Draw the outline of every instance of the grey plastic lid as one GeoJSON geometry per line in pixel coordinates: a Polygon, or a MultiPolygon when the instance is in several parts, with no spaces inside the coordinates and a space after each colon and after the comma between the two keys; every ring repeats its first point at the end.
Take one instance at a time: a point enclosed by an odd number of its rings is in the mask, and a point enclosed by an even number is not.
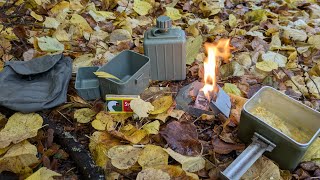
{"type": "Polygon", "coordinates": [[[172,26],[172,22],[170,18],[171,17],[165,16],[159,16],[156,21],[156,26],[158,29],[159,30],[163,32],[165,32],[169,30],[172,26]]]}

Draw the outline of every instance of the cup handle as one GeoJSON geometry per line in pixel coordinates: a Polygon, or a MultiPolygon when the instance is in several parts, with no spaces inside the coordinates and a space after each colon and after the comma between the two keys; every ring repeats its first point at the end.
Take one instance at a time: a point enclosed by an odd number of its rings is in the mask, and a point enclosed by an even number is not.
{"type": "Polygon", "coordinates": [[[140,75],[136,78],[135,79],[135,84],[137,84],[141,81],[144,74],[143,72],[141,75],[140,75]]]}
{"type": "Polygon", "coordinates": [[[252,139],[252,143],[234,160],[224,171],[220,173],[222,179],[231,180],[236,180],[240,179],[245,172],[252,166],[257,159],[261,157],[264,152],[267,151],[271,152],[271,151],[277,146],[259,134],[255,132],[253,137],[252,139]]]}

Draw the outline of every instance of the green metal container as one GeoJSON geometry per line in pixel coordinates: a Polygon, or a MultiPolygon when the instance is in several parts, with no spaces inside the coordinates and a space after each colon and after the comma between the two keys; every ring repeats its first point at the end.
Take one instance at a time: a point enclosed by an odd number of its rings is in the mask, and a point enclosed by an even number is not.
{"type": "Polygon", "coordinates": [[[305,154],[309,147],[320,134],[320,112],[318,112],[280,92],[271,87],[263,87],[249,100],[245,104],[242,111],[239,127],[239,138],[244,142],[250,145],[239,155],[235,161],[233,161],[229,167],[221,173],[223,179],[239,179],[263,153],[278,164],[281,169],[289,170],[291,171],[295,169],[305,154]],[[256,107],[263,107],[283,120],[296,125],[302,129],[310,131],[312,135],[307,143],[300,143],[283,133],[275,127],[271,126],[256,116],[251,113],[256,107]]]}
{"type": "Polygon", "coordinates": [[[75,86],[75,88],[80,96],[84,99],[87,100],[94,100],[100,98],[99,80],[98,79],[96,75],[93,73],[99,69],[99,67],[80,67],[77,72],[75,86]]]}
{"type": "Polygon", "coordinates": [[[144,50],[144,54],[150,58],[151,68],[151,80],[184,80],[186,77],[186,40],[185,33],[183,30],[171,28],[172,24],[170,18],[166,16],[161,16],[157,18],[157,26],[145,32],[144,37],[144,43],[143,41],[144,50]]]}
{"type": "Polygon", "coordinates": [[[297,101],[270,87],[264,87],[259,91],[245,104],[241,114],[241,118],[239,128],[239,138],[246,143],[250,143],[254,132],[256,132],[263,136],[275,144],[277,145],[272,152],[266,152],[265,155],[279,164],[280,168],[290,170],[294,170],[299,163],[310,145],[320,134],[320,113],[297,101]],[[259,105],[260,106],[267,107],[269,111],[277,115],[282,119],[286,119],[292,123],[299,125],[301,129],[305,128],[311,130],[313,135],[307,143],[300,143],[284,134],[282,132],[267,124],[262,120],[251,114],[250,111],[259,105]]]}
{"type": "Polygon", "coordinates": [[[125,50],[120,53],[111,60],[106,64],[97,70],[98,71],[106,72],[115,76],[121,80],[119,81],[115,79],[99,78],[100,89],[102,97],[108,94],[127,95],[138,95],[144,91],[149,85],[150,75],[150,66],[149,57],[142,55],[130,50],[125,50]]]}

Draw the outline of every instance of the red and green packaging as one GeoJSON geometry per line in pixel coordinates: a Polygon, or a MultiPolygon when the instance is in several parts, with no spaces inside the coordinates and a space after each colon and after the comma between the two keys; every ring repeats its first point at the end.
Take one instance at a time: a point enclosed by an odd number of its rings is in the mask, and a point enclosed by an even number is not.
{"type": "Polygon", "coordinates": [[[133,113],[132,109],[130,108],[130,104],[131,100],[139,98],[139,95],[106,95],[106,104],[105,102],[106,110],[110,113],[133,113]]]}

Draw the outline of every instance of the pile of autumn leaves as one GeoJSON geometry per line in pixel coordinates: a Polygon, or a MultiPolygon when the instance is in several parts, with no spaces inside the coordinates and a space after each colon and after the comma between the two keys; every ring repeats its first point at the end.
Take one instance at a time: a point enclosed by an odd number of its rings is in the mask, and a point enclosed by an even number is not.
{"type": "MultiPolygon", "coordinates": [[[[37,156],[37,147],[29,142],[28,139],[37,136],[38,131],[43,125],[43,121],[42,117],[38,114],[34,113],[26,114],[18,113],[14,113],[8,120],[4,128],[0,132],[0,173],[4,171],[10,171],[21,175],[28,178],[25,180],[30,180],[53,179],[52,176],[61,176],[61,174],[55,172],[50,170],[45,167],[42,167],[32,174],[33,171],[32,166],[39,164],[40,161],[37,156]]],[[[0,113],[0,121],[5,122],[5,116],[0,113]]]]}
{"type": "MultiPolygon", "coordinates": [[[[151,102],[147,102],[139,98],[131,101],[130,106],[135,114],[112,114],[102,111],[97,114],[88,108],[79,109],[75,111],[74,116],[79,123],[88,123],[93,119],[91,123],[92,127],[99,131],[94,132],[90,138],[89,148],[97,165],[100,166],[106,170],[115,168],[119,171],[140,171],[137,176],[137,179],[169,179],[177,177],[182,177],[190,179],[199,179],[197,175],[193,173],[205,168],[205,160],[201,155],[197,156],[185,156],[178,153],[169,148],[164,148],[160,146],[149,144],[150,140],[149,135],[158,134],[160,126],[160,121],[165,122],[169,116],[179,120],[184,113],[184,111],[174,109],[174,102],[172,96],[164,95],[151,102]],[[182,165],[169,165],[168,160],[170,156],[182,165]],[[130,117],[134,118],[132,122],[125,120],[130,117]],[[145,122],[138,126],[140,122],[145,122]]],[[[120,174],[109,170],[108,176],[116,177],[120,174]]]]}
{"type": "MultiPolygon", "coordinates": [[[[169,148],[164,148],[156,145],[148,144],[151,141],[149,135],[158,134],[160,126],[160,121],[165,122],[169,116],[179,120],[184,113],[184,111],[174,109],[175,104],[172,96],[164,95],[154,100],[150,103],[138,98],[131,101],[130,105],[135,114],[112,114],[102,111],[97,114],[92,110],[88,108],[77,109],[74,114],[74,118],[80,123],[87,123],[91,122],[92,127],[97,130],[90,137],[89,149],[97,165],[102,167],[107,171],[111,166],[119,170],[127,170],[140,171],[137,176],[137,179],[170,179],[176,177],[182,177],[190,179],[198,179],[197,175],[193,173],[202,169],[205,167],[205,159],[201,156],[194,157],[181,155],[169,148]],[[182,165],[169,165],[168,160],[170,156],[182,165]],[[132,116],[133,122],[127,119],[132,116]]],[[[55,176],[62,176],[60,174],[43,167],[32,174],[33,170],[41,161],[37,156],[38,152],[36,147],[27,140],[37,136],[38,130],[43,127],[43,119],[39,114],[33,113],[25,114],[17,112],[6,121],[5,115],[0,114],[0,120],[6,122],[5,126],[0,132],[0,172],[7,171],[13,172],[27,178],[27,180],[42,179],[51,179],[55,176]]],[[[107,173],[109,176],[116,177],[120,175],[112,171],[107,173]]]]}

